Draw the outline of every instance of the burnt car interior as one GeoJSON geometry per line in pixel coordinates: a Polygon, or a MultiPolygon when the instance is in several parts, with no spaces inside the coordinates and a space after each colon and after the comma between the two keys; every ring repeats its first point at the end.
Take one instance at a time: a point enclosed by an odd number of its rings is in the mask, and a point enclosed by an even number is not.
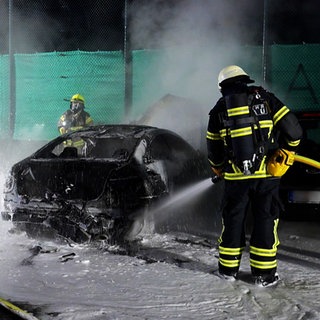
{"type": "Polygon", "coordinates": [[[78,152],[76,147],[65,147],[61,153],[60,153],[59,157],[62,158],[77,158],[78,156],[78,152]]]}
{"type": "Polygon", "coordinates": [[[133,139],[115,138],[97,138],[95,141],[93,146],[86,156],[86,157],[101,158],[105,158],[123,160],[127,159],[131,151],[132,153],[132,144],[135,145],[136,143],[133,139]]]}
{"type": "MultiPolygon", "coordinates": [[[[136,139],[128,139],[116,137],[109,137],[107,138],[99,137],[88,139],[84,138],[80,140],[78,139],[67,139],[54,147],[51,152],[52,158],[64,158],[62,159],[71,158],[90,158],[113,159],[124,160],[128,158],[133,149],[136,143],[136,139]]],[[[48,149],[46,151],[37,155],[37,158],[46,158],[48,155],[48,149]]]]}

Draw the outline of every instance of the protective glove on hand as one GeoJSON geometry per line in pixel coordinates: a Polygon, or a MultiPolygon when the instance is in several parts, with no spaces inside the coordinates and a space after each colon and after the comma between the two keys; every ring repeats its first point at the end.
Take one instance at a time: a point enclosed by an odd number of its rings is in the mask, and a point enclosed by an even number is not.
{"type": "Polygon", "coordinates": [[[294,152],[283,149],[278,149],[270,158],[268,161],[267,166],[267,172],[273,176],[278,177],[279,177],[283,176],[293,163],[294,161],[294,152]]]}
{"type": "Polygon", "coordinates": [[[213,171],[214,175],[211,179],[212,183],[214,184],[220,181],[223,177],[223,173],[222,168],[215,168],[211,167],[212,171],[213,171]]]}
{"type": "Polygon", "coordinates": [[[215,175],[221,178],[223,177],[223,172],[222,168],[217,168],[211,167],[212,170],[215,175]]]}

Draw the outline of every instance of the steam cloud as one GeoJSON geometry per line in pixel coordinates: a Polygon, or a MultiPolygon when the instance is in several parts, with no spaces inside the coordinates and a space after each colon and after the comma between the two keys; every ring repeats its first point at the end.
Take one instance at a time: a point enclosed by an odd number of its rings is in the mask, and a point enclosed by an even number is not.
{"type": "MultiPolygon", "coordinates": [[[[194,146],[201,149],[201,142],[204,138],[204,134],[209,111],[220,95],[217,84],[217,77],[220,70],[226,65],[235,64],[235,57],[241,54],[240,49],[244,37],[249,41],[256,36],[257,28],[253,34],[249,36],[246,24],[251,14],[250,10],[256,10],[256,7],[249,6],[250,0],[241,1],[241,5],[234,1],[195,1],[191,0],[183,1],[174,1],[174,5],[169,1],[153,0],[155,1],[142,1],[132,7],[132,33],[131,38],[134,49],[152,48],[168,49],[168,53],[158,66],[153,66],[151,69],[161,73],[161,87],[168,89],[166,93],[175,95],[196,101],[196,103],[176,106],[168,103],[165,113],[163,105],[160,113],[155,107],[153,119],[149,119],[147,124],[154,125],[174,130],[190,141],[196,141],[194,146]]],[[[145,86],[143,91],[147,93],[153,89],[152,73],[149,79],[145,79],[145,86]]]]}

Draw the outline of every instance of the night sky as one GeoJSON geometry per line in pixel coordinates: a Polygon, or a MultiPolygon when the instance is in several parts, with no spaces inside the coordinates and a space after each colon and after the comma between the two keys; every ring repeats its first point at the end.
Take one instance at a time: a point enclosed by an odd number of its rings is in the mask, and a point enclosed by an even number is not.
{"type": "MultiPolygon", "coordinates": [[[[226,30],[232,35],[236,35],[243,44],[261,45],[263,41],[263,21],[264,13],[267,13],[267,40],[269,44],[287,44],[320,43],[320,35],[317,30],[320,19],[319,3],[315,0],[292,0],[288,1],[274,0],[227,0],[128,0],[129,9],[128,30],[132,29],[130,23],[138,14],[140,19],[148,21],[151,38],[154,33],[153,41],[141,42],[136,46],[137,50],[142,47],[153,47],[157,45],[156,37],[175,16],[180,9],[191,5],[201,7],[208,14],[206,18],[212,20],[208,24],[208,33],[210,28],[223,32],[227,36],[226,30]],[[158,9],[153,11],[150,7],[158,9]]],[[[124,32],[125,0],[92,0],[88,1],[72,0],[14,0],[12,14],[12,47],[15,52],[38,52],[78,50],[88,51],[105,50],[122,50],[124,41],[124,32]]],[[[7,53],[9,44],[8,37],[8,1],[0,0],[0,30],[2,42],[0,46],[0,53],[7,53]]],[[[190,21],[195,10],[190,10],[189,15],[190,21]]]]}

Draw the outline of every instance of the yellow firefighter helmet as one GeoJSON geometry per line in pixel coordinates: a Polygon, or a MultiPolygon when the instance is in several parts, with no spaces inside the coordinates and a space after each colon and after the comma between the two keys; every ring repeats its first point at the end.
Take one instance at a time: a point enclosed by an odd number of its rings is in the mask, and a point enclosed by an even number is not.
{"type": "Polygon", "coordinates": [[[78,93],[74,95],[73,95],[70,101],[71,102],[82,102],[84,105],[85,101],[85,100],[83,96],[78,93]]]}

